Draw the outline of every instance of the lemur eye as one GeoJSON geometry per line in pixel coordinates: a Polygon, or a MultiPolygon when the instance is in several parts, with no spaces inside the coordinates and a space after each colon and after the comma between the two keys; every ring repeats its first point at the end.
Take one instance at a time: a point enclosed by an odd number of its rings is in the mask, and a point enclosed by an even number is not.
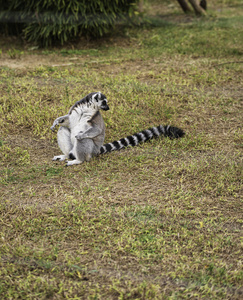
{"type": "Polygon", "coordinates": [[[64,119],[62,119],[58,122],[61,123],[65,122],[64,121],[64,119]]]}
{"type": "Polygon", "coordinates": [[[107,104],[105,100],[103,102],[102,100],[102,105],[105,106],[107,104]]]}

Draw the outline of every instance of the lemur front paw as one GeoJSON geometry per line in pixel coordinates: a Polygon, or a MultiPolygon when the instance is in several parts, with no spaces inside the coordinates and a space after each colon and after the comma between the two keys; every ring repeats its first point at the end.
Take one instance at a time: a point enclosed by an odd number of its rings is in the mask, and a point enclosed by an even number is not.
{"type": "Polygon", "coordinates": [[[84,139],[83,133],[81,132],[74,137],[78,140],[80,140],[84,139]]]}
{"type": "Polygon", "coordinates": [[[52,160],[55,161],[62,161],[66,160],[67,157],[64,155],[57,155],[59,156],[54,156],[52,160]]]}
{"type": "Polygon", "coordinates": [[[53,124],[50,128],[54,133],[56,125],[56,124],[53,124]]]}

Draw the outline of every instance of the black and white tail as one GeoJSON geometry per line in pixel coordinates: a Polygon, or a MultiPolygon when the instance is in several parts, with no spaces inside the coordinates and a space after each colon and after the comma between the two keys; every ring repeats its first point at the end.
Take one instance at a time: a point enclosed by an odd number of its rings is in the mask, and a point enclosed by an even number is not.
{"type": "Polygon", "coordinates": [[[178,138],[183,137],[185,133],[184,132],[183,130],[176,127],[172,127],[169,125],[164,126],[160,125],[159,126],[150,128],[134,134],[125,138],[120,139],[120,140],[105,144],[100,148],[100,154],[102,154],[116,150],[119,150],[125,147],[138,145],[140,143],[145,142],[153,138],[156,138],[162,135],[166,137],[168,137],[172,139],[174,138],[178,138]]]}

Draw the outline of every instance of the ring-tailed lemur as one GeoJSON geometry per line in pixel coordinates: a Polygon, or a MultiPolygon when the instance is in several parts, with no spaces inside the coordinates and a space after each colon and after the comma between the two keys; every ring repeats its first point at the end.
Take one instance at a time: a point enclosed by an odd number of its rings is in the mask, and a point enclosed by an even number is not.
{"type": "Polygon", "coordinates": [[[153,127],[119,140],[103,145],[105,134],[105,125],[102,117],[99,111],[100,109],[109,110],[106,97],[99,92],[97,93],[91,93],[79,101],[76,102],[70,109],[67,115],[57,118],[50,129],[54,131],[56,125],[61,125],[57,134],[58,144],[64,155],[54,156],[53,160],[64,160],[69,158],[74,160],[67,162],[67,166],[81,163],[85,161],[89,161],[94,155],[102,154],[130,146],[135,146],[142,142],[145,142],[153,138],[159,137],[161,135],[171,138],[179,138],[185,135],[184,131],[176,127],[171,127],[170,125],[153,127]]]}
{"type": "Polygon", "coordinates": [[[103,145],[105,136],[105,125],[102,117],[99,111],[100,109],[109,110],[106,97],[99,92],[97,93],[91,93],[79,101],[76,102],[70,109],[67,115],[57,118],[52,125],[51,130],[54,131],[56,125],[61,125],[57,134],[58,144],[64,155],[54,156],[53,160],[58,160],[62,161],[69,158],[74,160],[67,162],[67,166],[81,163],[90,160],[92,156],[99,154],[101,145],[103,145]]]}

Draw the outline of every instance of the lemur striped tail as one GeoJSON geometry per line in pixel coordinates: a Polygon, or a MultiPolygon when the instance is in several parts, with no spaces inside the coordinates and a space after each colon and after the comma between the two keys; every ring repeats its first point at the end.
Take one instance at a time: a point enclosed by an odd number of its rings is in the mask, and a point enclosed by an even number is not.
{"type": "Polygon", "coordinates": [[[176,127],[172,127],[169,125],[164,126],[160,125],[159,126],[150,128],[134,134],[125,138],[120,139],[120,140],[105,144],[100,148],[100,154],[102,154],[116,150],[119,150],[125,147],[138,145],[140,143],[145,142],[153,138],[156,138],[162,135],[166,137],[173,138],[178,138],[183,137],[185,133],[184,132],[183,130],[176,127]]]}

